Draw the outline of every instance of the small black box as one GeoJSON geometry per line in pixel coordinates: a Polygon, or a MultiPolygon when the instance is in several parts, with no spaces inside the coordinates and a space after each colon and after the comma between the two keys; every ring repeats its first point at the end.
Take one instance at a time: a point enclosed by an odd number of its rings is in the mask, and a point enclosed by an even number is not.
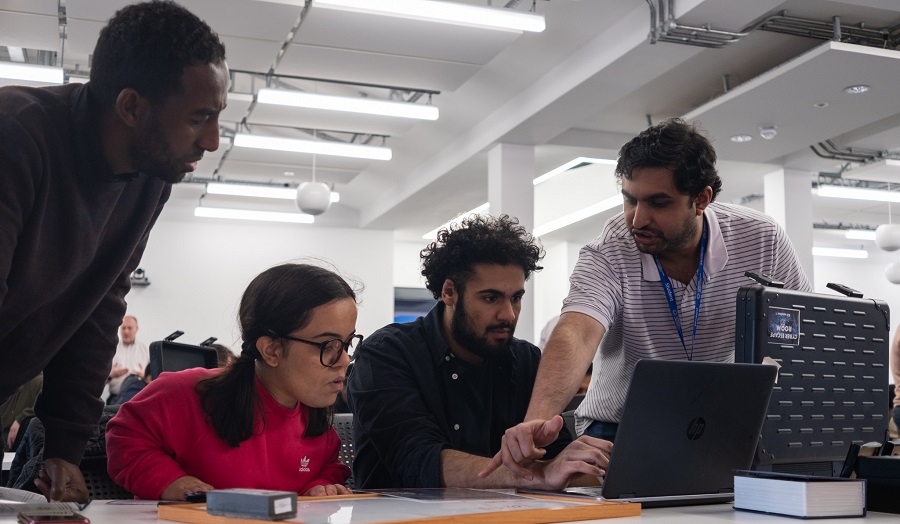
{"type": "Polygon", "coordinates": [[[894,513],[900,513],[900,497],[897,496],[900,491],[900,456],[878,456],[874,457],[859,457],[856,467],[857,478],[867,479],[867,505],[869,510],[894,513]]]}

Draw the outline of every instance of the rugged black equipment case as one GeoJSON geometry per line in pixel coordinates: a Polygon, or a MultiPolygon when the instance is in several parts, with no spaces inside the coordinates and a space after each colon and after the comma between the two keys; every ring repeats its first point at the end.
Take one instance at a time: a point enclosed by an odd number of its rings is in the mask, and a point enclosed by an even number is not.
{"type": "Polygon", "coordinates": [[[802,292],[761,285],[750,285],[739,289],[737,299],[735,362],[761,363],[766,356],[781,364],[779,376],[772,395],[757,454],[756,469],[830,475],[845,457],[850,444],[883,440],[888,422],[887,416],[889,308],[885,301],[861,298],[862,294],[842,286],[829,284],[833,288],[852,296],[839,296],[802,292]]]}

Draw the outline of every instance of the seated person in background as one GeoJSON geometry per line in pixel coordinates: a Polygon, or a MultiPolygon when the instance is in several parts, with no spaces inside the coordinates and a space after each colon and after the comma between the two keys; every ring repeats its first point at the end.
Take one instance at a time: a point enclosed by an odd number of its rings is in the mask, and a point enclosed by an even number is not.
{"type": "Polygon", "coordinates": [[[243,342],[241,356],[229,367],[210,370],[199,368],[161,375],[121,408],[107,427],[108,468],[111,479],[141,499],[184,500],[187,493],[214,489],[247,488],[293,491],[303,495],[316,496],[350,493],[344,484],[351,471],[337,459],[341,441],[331,425],[331,407],[342,387],[349,358],[347,351],[363,338],[355,333],[357,314],[356,294],[343,278],[328,270],[306,264],[285,264],[266,270],[251,282],[240,301],[239,318],[243,342]]]}
{"type": "Polygon", "coordinates": [[[563,434],[547,448],[545,459],[530,463],[531,479],[504,474],[482,479],[476,475],[499,449],[505,429],[524,420],[540,358],[540,349],[525,341],[513,338],[525,291],[525,282],[544,254],[531,235],[511,217],[473,216],[456,228],[439,230],[437,240],[421,252],[426,286],[439,301],[427,315],[410,323],[388,325],[370,336],[356,353],[353,370],[348,379],[349,404],[354,414],[353,431],[357,453],[354,462],[355,485],[364,488],[507,487],[563,488],[578,474],[604,475],[612,445],[593,438],[591,446],[582,441],[572,442],[560,416],[553,430],[563,434]]]}
{"type": "Polygon", "coordinates": [[[2,443],[0,447],[5,451],[15,451],[17,446],[17,440],[21,440],[21,436],[25,429],[22,424],[27,424],[26,420],[34,416],[34,407],[37,396],[41,392],[43,384],[43,372],[39,374],[18,388],[15,393],[0,406],[0,421],[2,421],[2,443]]]}
{"type": "Polygon", "coordinates": [[[233,364],[237,360],[237,356],[231,351],[231,349],[221,344],[211,343],[206,346],[217,351],[217,364],[219,368],[223,368],[233,364]]]}
{"type": "Polygon", "coordinates": [[[136,338],[138,323],[136,317],[128,315],[123,318],[122,323],[119,328],[119,341],[109,375],[109,397],[106,404],[119,404],[125,401],[119,398],[126,381],[142,381],[145,369],[149,363],[149,349],[147,345],[136,338]]]}

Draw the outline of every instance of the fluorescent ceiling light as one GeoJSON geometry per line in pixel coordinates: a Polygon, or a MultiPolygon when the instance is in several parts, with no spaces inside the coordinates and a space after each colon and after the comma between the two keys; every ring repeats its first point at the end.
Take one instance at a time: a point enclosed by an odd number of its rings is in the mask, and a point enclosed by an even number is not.
{"type": "Polygon", "coordinates": [[[868,253],[866,250],[856,249],[832,248],[818,247],[812,247],[812,254],[816,256],[850,258],[863,259],[868,258],[868,253]]]}
{"type": "Polygon", "coordinates": [[[357,97],[347,97],[326,95],[299,91],[289,91],[264,88],[257,95],[258,103],[358,113],[383,116],[427,120],[437,120],[439,116],[439,109],[435,106],[425,105],[406,102],[398,102],[357,97]]]}
{"type": "MultiPolygon", "coordinates": [[[[210,194],[267,198],[291,200],[295,200],[298,188],[248,185],[216,182],[209,182],[206,187],[206,192],[210,194]]],[[[340,197],[338,192],[331,191],[331,203],[339,202],[340,197]]]]}
{"type": "Polygon", "coordinates": [[[896,183],[900,182],[900,160],[896,159],[879,159],[879,160],[845,171],[842,175],[843,178],[859,179],[870,181],[877,181],[891,183],[896,183]]]}
{"type": "Polygon", "coordinates": [[[853,240],[869,240],[874,241],[876,237],[876,232],[873,230],[868,230],[850,229],[845,231],[845,238],[853,240]]]}
{"type": "Polygon", "coordinates": [[[434,240],[439,230],[446,228],[459,223],[470,216],[488,211],[489,207],[489,203],[485,203],[469,211],[462,213],[455,218],[447,222],[425,234],[422,238],[428,240],[434,240]]]}
{"type": "Polygon", "coordinates": [[[234,146],[302,153],[380,160],[390,160],[392,156],[391,148],[334,142],[272,137],[244,134],[236,134],[233,142],[234,146]]]}
{"type": "Polygon", "coordinates": [[[590,164],[600,164],[615,165],[618,163],[614,160],[584,157],[578,157],[538,177],[533,180],[533,185],[537,185],[569,170],[579,165],[587,163],[590,164]]]}
{"type": "MultiPolygon", "coordinates": [[[[322,8],[396,17],[457,25],[518,32],[543,32],[546,26],[543,15],[518,11],[508,8],[495,8],[451,2],[431,0],[314,0],[313,8],[322,8]]],[[[279,3],[303,5],[303,0],[273,0],[279,3]]]]}
{"type": "Polygon", "coordinates": [[[315,218],[309,214],[299,213],[275,212],[235,209],[208,207],[198,206],[195,210],[194,215],[198,217],[237,219],[257,221],[287,222],[294,223],[312,224],[315,218]]]}
{"type": "Polygon", "coordinates": [[[24,48],[20,47],[11,46],[7,46],[7,49],[11,62],[25,63],[26,61],[25,53],[24,48]]]}
{"type": "Polygon", "coordinates": [[[0,62],[0,77],[15,80],[45,83],[50,84],[62,84],[64,80],[64,69],[57,67],[53,67],[23,64],[17,64],[5,62],[0,62]]]}
{"type": "Polygon", "coordinates": [[[894,202],[900,202],[900,192],[852,187],[829,185],[818,185],[817,195],[821,197],[841,198],[873,201],[894,202]]]}
{"type": "Polygon", "coordinates": [[[621,205],[623,201],[621,195],[614,195],[592,205],[559,218],[537,227],[534,230],[534,235],[539,237],[562,228],[621,205]]]}

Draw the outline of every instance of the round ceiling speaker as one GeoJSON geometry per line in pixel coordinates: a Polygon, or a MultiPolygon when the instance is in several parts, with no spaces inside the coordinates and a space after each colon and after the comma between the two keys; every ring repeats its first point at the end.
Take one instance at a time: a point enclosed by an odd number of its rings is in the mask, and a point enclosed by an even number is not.
{"type": "Polygon", "coordinates": [[[319,182],[304,182],[298,186],[296,197],[295,201],[299,209],[305,213],[312,215],[318,215],[328,210],[331,204],[331,189],[327,184],[319,182]]]}
{"type": "Polygon", "coordinates": [[[878,247],[886,251],[894,251],[900,248],[900,225],[892,224],[881,224],[876,229],[876,235],[875,242],[878,247]]]}
{"type": "Polygon", "coordinates": [[[885,275],[888,281],[894,284],[900,284],[900,262],[892,262],[885,267],[885,275]]]}

